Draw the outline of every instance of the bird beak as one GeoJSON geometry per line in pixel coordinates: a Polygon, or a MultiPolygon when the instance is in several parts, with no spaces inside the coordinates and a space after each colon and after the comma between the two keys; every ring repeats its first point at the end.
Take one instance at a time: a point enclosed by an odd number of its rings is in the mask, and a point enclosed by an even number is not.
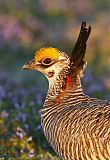
{"type": "Polygon", "coordinates": [[[39,69],[39,63],[36,63],[34,59],[28,62],[28,63],[23,65],[22,69],[25,70],[37,70],[38,67],[39,69]]]}
{"type": "Polygon", "coordinates": [[[22,68],[23,70],[27,70],[30,69],[29,65],[27,64],[23,65],[22,68]]]}
{"type": "Polygon", "coordinates": [[[23,65],[22,69],[25,70],[33,70],[41,72],[43,72],[43,70],[40,63],[39,62],[35,62],[34,58],[33,60],[29,61],[28,63],[23,65]]]}

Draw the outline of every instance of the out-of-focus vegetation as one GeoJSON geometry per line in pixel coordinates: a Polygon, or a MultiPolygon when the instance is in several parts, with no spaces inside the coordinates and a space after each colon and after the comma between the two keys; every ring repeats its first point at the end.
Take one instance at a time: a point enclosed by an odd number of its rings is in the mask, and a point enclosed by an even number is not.
{"type": "Polygon", "coordinates": [[[9,158],[14,158],[18,160],[30,159],[43,160],[56,160],[58,159],[46,140],[43,134],[40,124],[40,109],[41,109],[46,95],[48,84],[46,78],[39,73],[22,71],[21,68],[24,63],[32,58],[35,51],[40,48],[46,46],[53,46],[69,53],[72,49],[77,39],[80,27],[81,21],[86,20],[92,27],[92,32],[89,39],[86,55],[86,59],[88,64],[83,81],[83,87],[86,93],[89,95],[104,99],[110,99],[110,28],[110,4],[109,0],[78,0],[74,1],[58,0],[18,0],[20,1],[14,0],[9,1],[7,0],[0,0],[0,157],[9,158]]]}

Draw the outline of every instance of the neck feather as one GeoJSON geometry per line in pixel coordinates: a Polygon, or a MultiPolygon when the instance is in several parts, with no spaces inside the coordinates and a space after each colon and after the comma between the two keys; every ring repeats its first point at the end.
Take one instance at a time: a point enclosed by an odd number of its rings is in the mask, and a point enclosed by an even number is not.
{"type": "Polygon", "coordinates": [[[43,112],[41,113],[45,113],[48,109],[54,111],[54,108],[60,108],[65,107],[76,106],[76,105],[85,101],[87,101],[87,100],[89,97],[85,95],[82,89],[81,85],[80,74],[76,74],[71,76],[71,75],[68,74],[68,69],[66,66],[60,73],[57,78],[55,82],[54,81],[54,85],[49,88],[48,92],[44,105],[43,112]]]}
{"type": "MultiPolygon", "coordinates": [[[[64,86],[63,86],[64,82],[62,85],[60,80],[60,87],[59,87],[55,85],[54,84],[53,88],[49,89],[48,94],[45,101],[44,107],[45,109],[43,109],[44,112],[48,110],[46,109],[51,109],[54,110],[54,108],[59,108],[66,107],[75,106],[83,101],[86,101],[88,98],[88,96],[85,96],[85,94],[83,92],[80,81],[80,77],[78,75],[78,77],[73,79],[72,83],[71,85],[70,79],[68,80],[68,77],[67,78],[67,79],[69,86],[65,84],[64,86]],[[63,90],[62,88],[63,87],[63,90]]],[[[59,84],[59,82],[56,83],[59,84]]]]}
{"type": "Polygon", "coordinates": [[[59,74],[56,79],[52,86],[49,87],[48,94],[47,98],[52,99],[63,97],[62,98],[65,96],[66,92],[71,91],[73,92],[73,94],[77,92],[80,92],[80,94],[82,93],[83,95],[83,91],[81,85],[80,75],[69,75],[68,72],[68,67],[65,67],[59,74]]]}

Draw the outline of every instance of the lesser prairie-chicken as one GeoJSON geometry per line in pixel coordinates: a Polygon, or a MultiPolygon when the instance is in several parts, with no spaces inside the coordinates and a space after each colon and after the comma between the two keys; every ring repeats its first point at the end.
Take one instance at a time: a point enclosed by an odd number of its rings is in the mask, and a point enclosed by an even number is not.
{"type": "Polygon", "coordinates": [[[41,122],[44,133],[47,139],[55,151],[60,156],[65,160],[110,160],[110,103],[106,100],[100,100],[96,98],[90,98],[89,96],[85,95],[83,91],[81,86],[80,79],[83,73],[85,64],[84,59],[86,48],[86,43],[92,27],[86,27],[86,22],[82,22],[80,33],[78,39],[74,48],[71,55],[67,55],[66,53],[62,52],[55,48],[43,48],[37,51],[35,55],[34,59],[27,64],[22,67],[25,69],[34,70],[42,72],[47,78],[49,82],[49,87],[47,96],[45,101],[44,106],[41,112],[41,122]]]}

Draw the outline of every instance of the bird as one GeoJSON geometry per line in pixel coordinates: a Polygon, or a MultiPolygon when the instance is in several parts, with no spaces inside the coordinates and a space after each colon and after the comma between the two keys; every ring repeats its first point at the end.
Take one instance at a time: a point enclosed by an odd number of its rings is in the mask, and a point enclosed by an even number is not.
{"type": "Polygon", "coordinates": [[[49,87],[47,95],[45,100],[44,105],[41,111],[41,123],[45,136],[52,147],[55,151],[57,155],[65,160],[110,160],[110,103],[108,100],[104,100],[90,97],[84,93],[81,84],[81,79],[84,74],[85,66],[86,68],[85,56],[87,41],[91,31],[91,26],[86,26],[86,21],[82,21],[80,32],[78,38],[78,39],[73,49],[71,54],[68,54],[62,51],[60,51],[56,48],[50,47],[45,47],[38,50],[35,54],[34,59],[29,62],[23,66],[23,69],[32,70],[36,70],[34,71],[40,72],[46,77],[49,83],[49,87]]]}

